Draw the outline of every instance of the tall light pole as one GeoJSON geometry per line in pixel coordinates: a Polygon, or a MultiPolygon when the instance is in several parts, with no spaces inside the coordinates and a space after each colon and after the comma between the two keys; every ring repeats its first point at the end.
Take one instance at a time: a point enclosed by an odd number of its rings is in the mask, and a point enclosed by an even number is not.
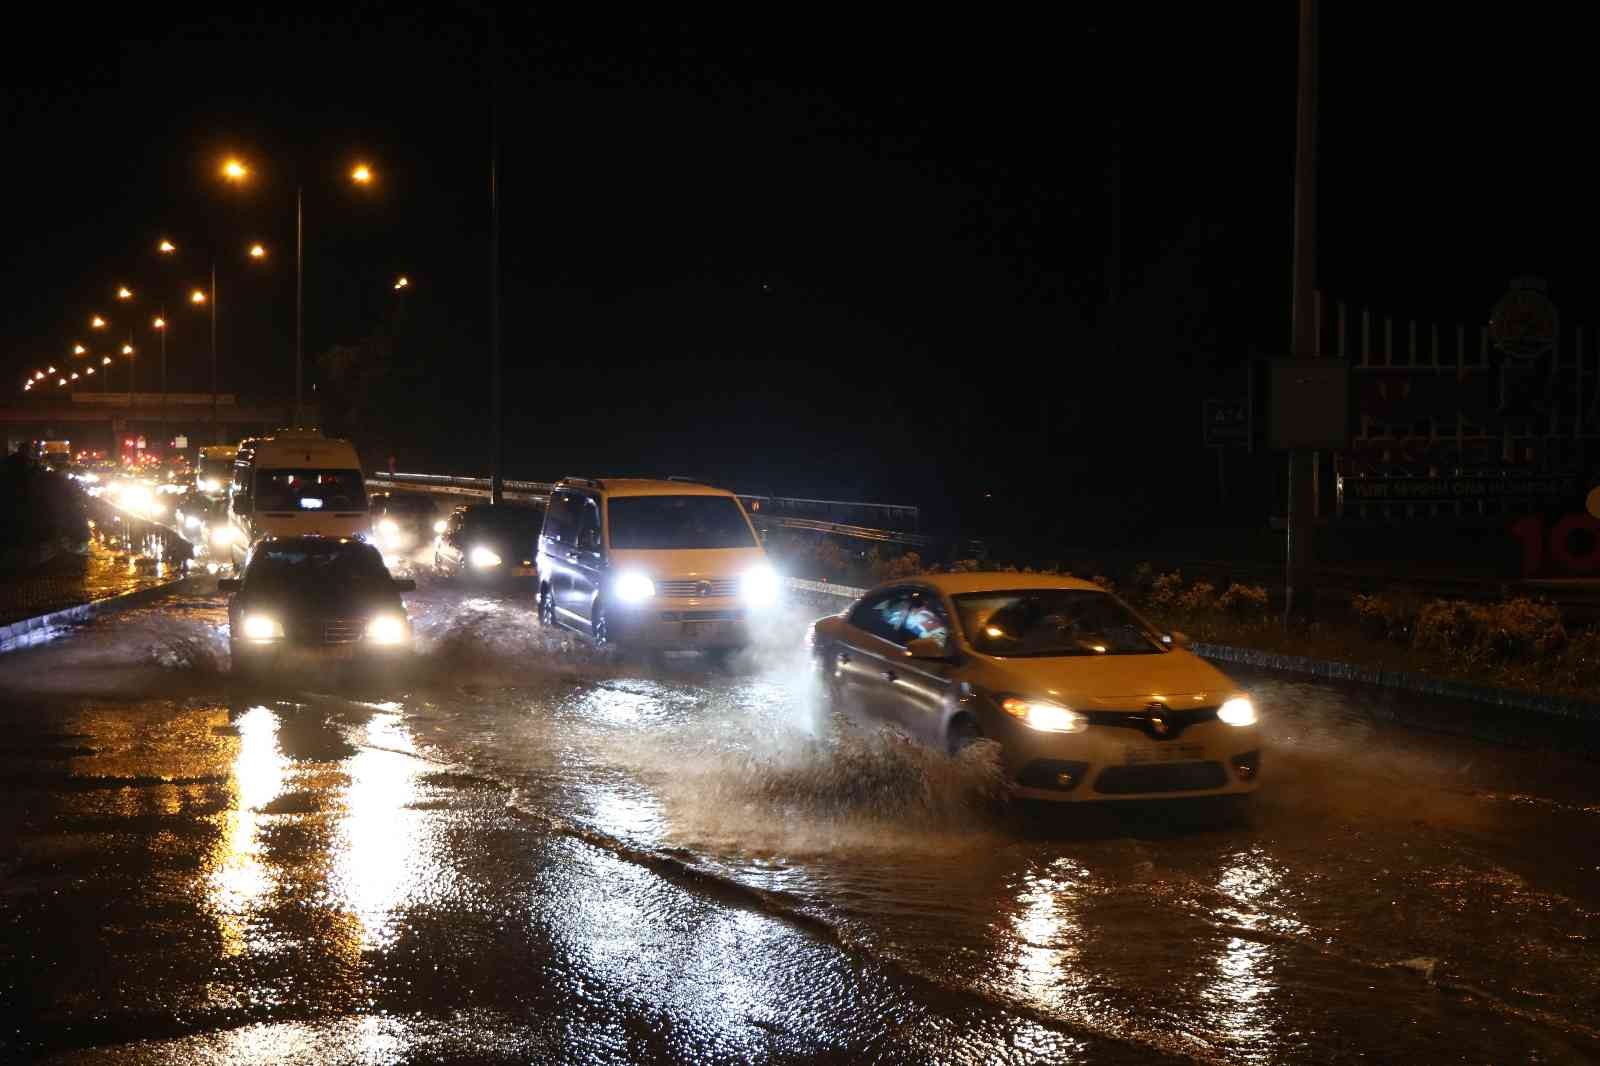
{"type": "MultiPolygon", "coordinates": [[[[1297,101],[1297,128],[1294,203],[1294,246],[1292,299],[1292,346],[1295,359],[1309,359],[1319,354],[1314,309],[1316,286],[1316,221],[1317,7],[1317,0],[1300,0],[1297,101]]],[[[1312,613],[1315,593],[1312,584],[1312,472],[1312,452],[1296,448],[1289,453],[1287,493],[1285,623],[1312,613]]]]}
{"type": "Polygon", "coordinates": [[[161,418],[164,437],[171,438],[168,405],[167,380],[167,324],[164,306],[151,325],[160,335],[160,372],[161,418]]]}
{"type": "MultiPolygon", "coordinates": [[[[297,425],[303,421],[303,384],[304,240],[303,182],[297,178],[295,196],[296,261],[295,334],[295,393],[294,420],[297,425]]],[[[251,169],[238,158],[229,158],[222,164],[221,173],[225,180],[235,184],[242,184],[251,176],[251,169]]],[[[371,185],[375,179],[374,168],[363,162],[357,162],[350,171],[349,178],[352,183],[362,186],[371,185]]]]}
{"type": "Polygon", "coordinates": [[[491,293],[491,350],[490,354],[492,391],[491,408],[492,432],[491,481],[491,504],[497,506],[503,503],[504,421],[501,346],[501,285],[499,248],[500,234],[498,187],[498,125],[500,65],[500,39],[496,9],[490,8],[490,149],[489,184],[491,215],[490,255],[491,293]]]}

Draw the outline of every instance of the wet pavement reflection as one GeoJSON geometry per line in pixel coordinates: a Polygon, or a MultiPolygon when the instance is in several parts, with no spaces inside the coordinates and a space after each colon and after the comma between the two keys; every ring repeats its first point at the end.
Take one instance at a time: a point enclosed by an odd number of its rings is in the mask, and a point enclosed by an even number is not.
{"type": "Polygon", "coordinates": [[[982,747],[956,759],[822,712],[793,643],[808,613],[795,608],[756,653],[718,670],[692,657],[632,662],[536,627],[527,603],[425,578],[410,604],[422,647],[417,676],[359,682],[306,673],[246,686],[227,676],[222,601],[205,593],[103,619],[62,641],[0,660],[1,767],[12,799],[0,817],[5,1031],[0,1050],[80,1062],[698,1061],[1588,1061],[1599,1057],[1600,788],[1593,737],[1524,728],[1488,711],[1348,687],[1246,675],[1271,731],[1262,792],[1249,809],[1200,803],[1057,809],[1011,803],[982,747]]]}

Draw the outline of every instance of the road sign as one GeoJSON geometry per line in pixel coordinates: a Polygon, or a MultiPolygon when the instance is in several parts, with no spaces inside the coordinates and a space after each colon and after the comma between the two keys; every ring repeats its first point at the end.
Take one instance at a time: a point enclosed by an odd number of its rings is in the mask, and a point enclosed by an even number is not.
{"type": "Polygon", "coordinates": [[[1207,447],[1242,446],[1248,444],[1250,425],[1248,402],[1244,400],[1216,399],[1202,400],[1203,440],[1207,447]]]}
{"type": "Polygon", "coordinates": [[[145,450],[147,447],[146,439],[141,435],[136,442],[136,450],[145,450]]]}
{"type": "Polygon", "coordinates": [[[1343,358],[1276,360],[1270,364],[1269,421],[1269,446],[1275,449],[1339,450],[1349,445],[1351,417],[1349,365],[1343,358]]]}
{"type": "Polygon", "coordinates": [[[189,448],[188,439],[186,435],[177,435],[173,442],[173,447],[180,450],[189,448]]]}
{"type": "Polygon", "coordinates": [[[1523,278],[1512,282],[1510,288],[1493,309],[1489,326],[1491,337],[1499,350],[1519,359],[1534,359],[1550,351],[1557,340],[1558,317],[1555,307],[1544,292],[1544,282],[1534,278],[1523,278]]]}

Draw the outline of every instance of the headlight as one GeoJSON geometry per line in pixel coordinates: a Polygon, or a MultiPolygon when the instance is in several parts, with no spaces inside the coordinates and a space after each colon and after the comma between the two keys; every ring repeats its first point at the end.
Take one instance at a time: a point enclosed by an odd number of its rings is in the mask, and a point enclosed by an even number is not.
{"type": "Polygon", "coordinates": [[[220,547],[226,547],[234,543],[237,535],[233,527],[229,525],[221,525],[211,528],[209,538],[213,546],[220,547]]]}
{"type": "Polygon", "coordinates": [[[397,522],[393,518],[384,517],[378,523],[378,532],[386,536],[397,536],[400,530],[397,522]]]}
{"type": "Polygon", "coordinates": [[[448,523],[446,519],[439,519],[433,525],[433,529],[435,533],[442,534],[447,529],[448,523]]]}
{"type": "Polygon", "coordinates": [[[617,577],[613,585],[613,592],[618,600],[625,603],[637,603],[654,596],[655,590],[653,582],[646,575],[636,572],[624,572],[617,577]]]}
{"type": "Polygon", "coordinates": [[[759,566],[743,574],[740,580],[740,596],[747,604],[759,607],[769,606],[777,601],[781,585],[778,575],[771,566],[759,566]]]}
{"type": "Polygon", "coordinates": [[[203,478],[198,481],[197,487],[201,492],[210,493],[216,492],[220,490],[221,484],[219,480],[214,478],[203,478]]]}
{"type": "Polygon", "coordinates": [[[1032,729],[1047,732],[1070,733],[1082,732],[1087,728],[1088,720],[1085,716],[1069,709],[1049,702],[1031,701],[1010,697],[1001,700],[1001,708],[1008,714],[1021,720],[1032,729]]]}
{"type": "Polygon", "coordinates": [[[1246,697],[1236,697],[1226,701],[1218,710],[1218,719],[1232,726],[1241,727],[1256,724],[1258,718],[1252,702],[1246,697]]]}
{"type": "Polygon", "coordinates": [[[407,628],[405,618],[399,615],[386,614],[374,617],[368,624],[366,632],[368,639],[375,643],[389,645],[402,643],[407,637],[407,628]]]}
{"type": "Polygon", "coordinates": [[[498,554],[486,547],[480,545],[472,548],[469,553],[469,560],[472,566],[482,568],[487,568],[500,565],[502,560],[498,554]]]}
{"type": "Polygon", "coordinates": [[[247,615],[243,621],[243,634],[246,638],[254,640],[268,640],[281,638],[284,634],[282,626],[277,620],[265,615],[247,615]]]}

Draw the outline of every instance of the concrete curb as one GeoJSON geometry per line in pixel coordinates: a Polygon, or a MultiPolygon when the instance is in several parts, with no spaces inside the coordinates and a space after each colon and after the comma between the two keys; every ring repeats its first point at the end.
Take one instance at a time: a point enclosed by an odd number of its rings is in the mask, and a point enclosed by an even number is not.
{"type": "Polygon", "coordinates": [[[1600,722],[1600,704],[1585,701],[1518,690],[1498,688],[1415,673],[1232,646],[1195,642],[1191,649],[1205,658],[1280,671],[1355,682],[1573,719],[1600,722]]]}
{"type": "Polygon", "coordinates": [[[62,628],[83,623],[100,614],[136,606],[171,593],[181,584],[192,579],[194,575],[180,575],[156,585],[110,596],[19,621],[0,628],[0,654],[43,643],[58,635],[62,628]]]}
{"type": "MultiPolygon", "coordinates": [[[[1208,659],[1290,673],[1355,682],[1578,720],[1600,722],[1600,703],[1480,685],[1414,673],[1239,647],[1197,641],[1191,646],[1194,652],[1208,659]]],[[[816,581],[789,579],[791,590],[817,597],[832,597],[855,600],[868,590],[816,581]]]]}

